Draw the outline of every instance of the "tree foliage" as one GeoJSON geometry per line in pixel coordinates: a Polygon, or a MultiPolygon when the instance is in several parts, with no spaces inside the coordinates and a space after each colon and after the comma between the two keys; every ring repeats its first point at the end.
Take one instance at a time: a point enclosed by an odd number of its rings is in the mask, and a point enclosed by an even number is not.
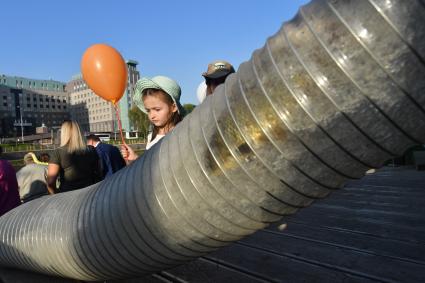
{"type": "Polygon", "coordinates": [[[189,104],[189,103],[187,104],[183,104],[183,108],[185,109],[185,113],[186,115],[193,111],[193,110],[196,106],[193,104],[189,104]]]}
{"type": "Polygon", "coordinates": [[[142,136],[146,138],[150,123],[147,115],[143,112],[136,106],[133,106],[129,111],[129,118],[130,120],[133,124],[135,128],[142,136]]]}

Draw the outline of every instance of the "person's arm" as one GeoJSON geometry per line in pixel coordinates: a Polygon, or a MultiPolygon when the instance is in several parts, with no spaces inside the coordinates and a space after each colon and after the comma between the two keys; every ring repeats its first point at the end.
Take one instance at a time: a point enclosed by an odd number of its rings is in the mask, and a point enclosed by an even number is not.
{"type": "Polygon", "coordinates": [[[127,164],[131,163],[132,162],[138,158],[138,156],[130,146],[126,145],[121,145],[121,153],[123,157],[127,164]]]}
{"type": "Polygon", "coordinates": [[[47,177],[46,179],[48,192],[50,194],[55,194],[56,190],[56,181],[59,174],[60,166],[57,164],[50,163],[48,164],[47,177]]]}

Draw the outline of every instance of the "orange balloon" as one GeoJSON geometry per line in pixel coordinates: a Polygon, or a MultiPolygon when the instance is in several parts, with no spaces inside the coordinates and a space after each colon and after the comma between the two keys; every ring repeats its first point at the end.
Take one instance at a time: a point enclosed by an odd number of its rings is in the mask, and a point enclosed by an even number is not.
{"type": "Polygon", "coordinates": [[[119,52],[111,46],[104,44],[95,44],[88,48],[83,55],[81,63],[81,69],[83,78],[90,88],[97,95],[116,104],[123,95],[127,84],[127,67],[123,58],[119,52]]]}

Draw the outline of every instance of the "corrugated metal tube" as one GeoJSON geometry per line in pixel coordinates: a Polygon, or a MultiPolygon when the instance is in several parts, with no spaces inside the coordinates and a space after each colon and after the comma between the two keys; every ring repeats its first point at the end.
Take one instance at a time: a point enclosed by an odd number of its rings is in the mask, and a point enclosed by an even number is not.
{"type": "Polygon", "coordinates": [[[135,277],[178,265],[236,241],[301,208],[341,187],[347,179],[361,178],[367,169],[381,166],[386,159],[400,155],[411,146],[425,141],[425,10],[422,1],[403,1],[361,0],[355,1],[317,0],[301,8],[294,19],[284,24],[279,32],[268,39],[264,47],[254,52],[250,61],[243,63],[235,73],[156,146],[128,167],[102,182],[85,189],[43,198],[25,204],[0,218],[0,265],[17,267],[43,273],[84,280],[96,280],[135,277]]]}

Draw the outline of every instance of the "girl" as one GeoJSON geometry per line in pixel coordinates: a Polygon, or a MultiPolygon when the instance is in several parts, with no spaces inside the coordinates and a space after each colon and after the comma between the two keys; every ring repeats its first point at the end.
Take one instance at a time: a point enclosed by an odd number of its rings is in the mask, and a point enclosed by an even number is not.
{"type": "MultiPolygon", "coordinates": [[[[182,120],[183,114],[183,108],[180,103],[181,89],[179,85],[173,80],[164,76],[157,76],[150,79],[148,78],[141,78],[136,84],[136,90],[133,99],[135,103],[143,112],[147,114],[149,120],[153,126],[153,130],[148,136],[148,141],[146,146],[146,150],[150,149],[157,142],[168,133],[182,120]]],[[[131,148],[124,146],[122,153],[125,159],[129,161],[136,160],[137,156],[131,148]]]]}

